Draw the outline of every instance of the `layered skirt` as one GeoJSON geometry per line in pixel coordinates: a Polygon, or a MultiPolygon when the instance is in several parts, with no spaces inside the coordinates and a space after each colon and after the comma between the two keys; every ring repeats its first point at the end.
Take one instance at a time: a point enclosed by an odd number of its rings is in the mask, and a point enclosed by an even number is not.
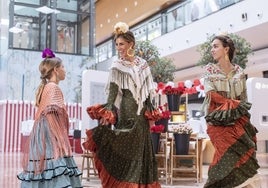
{"type": "Polygon", "coordinates": [[[39,119],[35,122],[34,126],[27,143],[26,142],[25,146],[22,164],[23,164],[23,171],[16,176],[21,180],[21,188],[46,188],[50,187],[57,188],[66,188],[64,187],[78,188],[82,187],[81,184],[80,177],[81,173],[76,164],[73,157],[68,137],[67,126],[68,128],[68,120],[67,116],[64,111],[62,111],[56,108],[51,108],[41,115],[39,119]],[[62,118],[62,114],[65,117],[64,120],[58,121],[62,118]]]}

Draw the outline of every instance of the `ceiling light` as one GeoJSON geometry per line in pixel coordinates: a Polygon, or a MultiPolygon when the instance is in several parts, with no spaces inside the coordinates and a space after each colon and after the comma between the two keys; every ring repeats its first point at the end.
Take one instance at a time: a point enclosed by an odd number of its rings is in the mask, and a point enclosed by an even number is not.
{"type": "Polygon", "coordinates": [[[35,10],[45,14],[49,14],[54,13],[56,14],[61,12],[60,11],[55,9],[52,9],[46,6],[42,6],[44,7],[40,7],[36,9],[35,10]]]}
{"type": "Polygon", "coordinates": [[[15,34],[23,32],[25,30],[22,29],[23,23],[19,22],[17,23],[15,23],[17,24],[13,27],[9,29],[9,32],[15,33],[15,34]]]}
{"type": "Polygon", "coordinates": [[[1,21],[1,25],[3,25],[8,26],[9,24],[9,20],[7,19],[1,19],[0,23],[1,21]]]}
{"type": "Polygon", "coordinates": [[[62,12],[56,9],[54,9],[54,13],[57,14],[62,12]]]}
{"type": "Polygon", "coordinates": [[[24,30],[15,26],[11,28],[10,27],[9,32],[11,32],[17,34],[23,32],[24,30]]]}

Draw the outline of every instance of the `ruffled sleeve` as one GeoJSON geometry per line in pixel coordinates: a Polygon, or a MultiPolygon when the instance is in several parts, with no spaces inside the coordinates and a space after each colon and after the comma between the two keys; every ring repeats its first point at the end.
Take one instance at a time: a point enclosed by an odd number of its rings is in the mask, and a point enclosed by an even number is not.
{"type": "Polygon", "coordinates": [[[248,110],[250,110],[251,106],[251,104],[247,102],[238,100],[228,99],[225,98],[219,94],[215,92],[210,92],[207,94],[210,99],[210,108],[209,112],[205,117],[206,121],[212,125],[231,126],[235,124],[235,121],[245,115],[249,117],[250,117],[248,110]]]}
{"type": "Polygon", "coordinates": [[[146,101],[145,103],[147,107],[146,111],[145,112],[145,116],[148,120],[157,121],[161,119],[162,117],[162,113],[158,110],[160,109],[155,108],[153,104],[151,103],[150,96],[146,101]]]}
{"type": "Polygon", "coordinates": [[[118,86],[114,83],[110,83],[108,99],[106,104],[98,104],[87,108],[87,112],[91,118],[91,119],[95,119],[98,120],[102,118],[103,118],[111,124],[113,125],[116,123],[117,117],[117,110],[115,106],[113,105],[115,101],[118,91],[118,86]]]}
{"type": "Polygon", "coordinates": [[[112,111],[107,109],[106,106],[107,104],[102,105],[100,104],[96,104],[98,105],[91,106],[87,108],[87,112],[91,118],[92,119],[100,120],[102,118],[106,120],[110,124],[115,124],[116,122],[116,114],[112,111]]]}

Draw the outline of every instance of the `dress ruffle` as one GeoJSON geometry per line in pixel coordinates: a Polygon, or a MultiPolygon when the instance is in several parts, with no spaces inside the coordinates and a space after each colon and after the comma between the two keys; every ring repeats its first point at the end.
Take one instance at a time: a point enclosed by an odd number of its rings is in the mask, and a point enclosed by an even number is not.
{"type": "Polygon", "coordinates": [[[226,187],[234,187],[242,183],[256,174],[259,167],[256,157],[256,129],[250,122],[250,115],[248,111],[251,107],[250,103],[243,101],[227,99],[217,94],[210,93],[210,113],[205,117],[208,123],[207,132],[211,141],[215,148],[214,156],[209,168],[208,175],[208,180],[204,186],[205,188],[226,187]]]}
{"type": "Polygon", "coordinates": [[[21,180],[21,188],[45,188],[50,187],[57,188],[70,187],[77,188],[82,187],[79,176],[82,174],[78,168],[72,156],[71,148],[68,137],[68,132],[67,128],[69,127],[68,116],[65,110],[55,105],[50,105],[45,108],[38,119],[36,119],[33,129],[27,142],[25,145],[22,166],[24,171],[16,176],[21,180]]]}
{"type": "Polygon", "coordinates": [[[81,175],[81,172],[76,165],[74,160],[73,157],[65,157],[63,158],[59,158],[56,160],[51,159],[47,159],[46,166],[43,172],[39,174],[35,174],[33,162],[29,162],[29,166],[28,171],[23,172],[18,175],[18,179],[22,180],[22,187],[38,187],[38,183],[39,185],[42,181],[42,187],[51,187],[51,186],[55,188],[58,187],[66,187],[71,186],[76,188],[81,187],[82,187],[80,181],[78,177],[79,176],[81,175]],[[65,178],[62,177],[65,176],[65,178]]]}
{"type": "Polygon", "coordinates": [[[251,117],[248,111],[251,107],[251,103],[246,102],[242,101],[241,102],[236,100],[230,100],[225,103],[222,104],[217,108],[206,116],[205,118],[207,122],[213,124],[211,125],[227,126],[231,126],[235,124],[236,123],[234,122],[243,116],[251,117]]]}
{"type": "MultiPolygon", "coordinates": [[[[90,130],[86,131],[87,138],[86,142],[82,143],[84,148],[93,152],[95,166],[99,173],[100,179],[104,181],[102,181],[102,186],[106,188],[142,188],[160,188],[161,186],[158,181],[153,182],[145,184],[135,182],[127,181],[123,180],[125,179],[118,179],[112,175],[109,171],[109,167],[107,170],[99,155],[99,151],[97,150],[103,150],[103,149],[108,147],[109,143],[111,143],[106,140],[107,137],[102,137],[103,146],[98,144],[98,147],[95,142],[93,137],[96,137],[101,131],[97,131],[98,133],[94,132],[94,129],[90,130]],[[108,142],[105,145],[104,142],[108,142]]],[[[115,164],[118,160],[122,164],[123,168],[119,170],[117,170],[117,174],[121,174],[122,177],[131,176],[128,178],[134,178],[136,175],[135,168],[140,165],[141,161],[137,160],[139,155],[135,156],[133,152],[133,156],[122,156],[123,154],[122,153],[118,155],[118,149],[114,148],[113,153],[111,149],[111,156],[106,156],[105,158],[112,160],[114,160],[112,156],[116,154],[116,162],[114,162],[115,164]],[[132,171],[131,175],[128,171],[132,171]]],[[[115,137],[120,136],[118,135],[116,136],[109,131],[116,143],[118,143],[116,140],[120,139],[115,137]]],[[[100,128],[105,129],[107,130],[107,126],[104,126],[100,125],[98,129],[100,128]]],[[[125,135],[130,134],[124,132],[120,137],[125,135]]],[[[149,176],[154,176],[150,172],[149,176]]],[[[116,146],[118,144],[115,144],[115,148],[116,146]]],[[[128,141],[125,142],[129,142],[129,139],[128,141]]]]}
{"type": "Polygon", "coordinates": [[[98,105],[91,106],[87,108],[87,112],[89,116],[93,119],[100,120],[98,119],[103,118],[111,124],[115,124],[116,122],[116,118],[115,114],[111,111],[107,109],[104,107],[105,105],[96,104],[98,105]]]}
{"type": "Polygon", "coordinates": [[[159,120],[163,117],[160,111],[156,109],[157,110],[146,110],[145,112],[145,116],[148,120],[157,121],[159,120]]]}
{"type": "Polygon", "coordinates": [[[87,138],[85,142],[82,143],[84,144],[82,144],[85,149],[91,151],[91,152],[95,152],[96,150],[96,145],[93,139],[92,133],[93,135],[93,130],[87,130],[86,132],[87,138]]]}

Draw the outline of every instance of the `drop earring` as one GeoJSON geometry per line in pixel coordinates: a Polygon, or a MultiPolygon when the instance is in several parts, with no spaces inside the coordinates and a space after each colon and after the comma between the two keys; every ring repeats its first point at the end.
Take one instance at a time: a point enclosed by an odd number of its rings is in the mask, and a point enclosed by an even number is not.
{"type": "Polygon", "coordinates": [[[127,50],[127,55],[130,57],[134,57],[135,53],[135,51],[132,47],[127,50]]]}

